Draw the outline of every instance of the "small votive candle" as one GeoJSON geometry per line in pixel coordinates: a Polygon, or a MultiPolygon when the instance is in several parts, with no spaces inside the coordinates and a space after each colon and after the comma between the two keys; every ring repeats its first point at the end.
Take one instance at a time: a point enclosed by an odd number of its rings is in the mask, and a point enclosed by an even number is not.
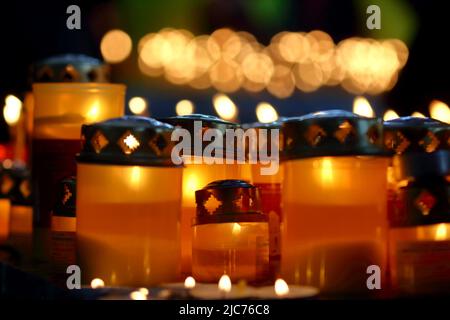
{"type": "Polygon", "coordinates": [[[192,274],[199,282],[217,282],[223,276],[224,272],[235,281],[245,280],[249,282],[257,282],[267,280],[269,265],[269,234],[267,217],[260,212],[260,199],[258,189],[246,182],[239,180],[219,180],[211,183],[196,192],[197,214],[193,228],[193,255],[192,274]]]}

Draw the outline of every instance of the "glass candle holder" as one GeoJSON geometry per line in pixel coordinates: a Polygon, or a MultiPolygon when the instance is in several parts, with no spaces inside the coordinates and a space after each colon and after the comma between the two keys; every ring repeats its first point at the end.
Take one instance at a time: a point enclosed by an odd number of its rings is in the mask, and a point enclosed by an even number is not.
{"type": "Polygon", "coordinates": [[[191,274],[192,262],[192,224],[194,220],[196,211],[195,195],[195,191],[212,181],[228,179],[237,179],[241,178],[241,174],[244,164],[228,164],[224,162],[227,157],[234,159],[234,155],[226,153],[225,149],[226,143],[224,137],[223,142],[223,150],[220,150],[221,154],[215,154],[214,156],[223,159],[223,163],[205,163],[208,157],[203,157],[203,151],[210,142],[202,139],[204,132],[208,129],[216,129],[224,135],[227,129],[234,129],[239,128],[237,124],[219,119],[219,118],[212,116],[197,114],[160,119],[165,122],[177,127],[188,131],[191,138],[190,144],[191,148],[189,154],[182,154],[184,165],[183,171],[182,194],[181,235],[182,273],[187,276],[191,274]],[[195,149],[197,144],[196,140],[200,141],[199,148],[195,149]]]}
{"type": "Polygon", "coordinates": [[[35,198],[35,224],[40,227],[50,227],[50,212],[55,201],[56,187],[59,181],[64,178],[76,174],[75,155],[81,150],[80,135],[81,124],[91,123],[123,115],[124,109],[124,102],[125,86],[117,84],[95,83],[34,83],[33,90],[35,101],[32,152],[32,164],[35,198]]]}
{"type": "Polygon", "coordinates": [[[395,209],[389,217],[390,225],[390,269],[392,286],[396,294],[402,295],[450,293],[450,206],[449,202],[450,186],[450,150],[448,142],[450,138],[450,126],[436,120],[425,118],[404,117],[385,122],[385,145],[393,154],[393,178],[395,186],[397,200],[395,209]]]}
{"type": "Polygon", "coordinates": [[[382,289],[386,277],[387,261],[386,173],[388,162],[388,158],[380,157],[383,153],[381,136],[382,128],[380,119],[361,117],[355,114],[340,110],[329,110],[286,120],[282,126],[284,167],[283,194],[282,251],[281,273],[283,278],[290,283],[316,286],[326,295],[360,295],[374,293],[367,288],[368,271],[368,266],[377,265],[381,271],[382,289]]]}
{"type": "Polygon", "coordinates": [[[171,158],[171,151],[174,145],[170,138],[174,127],[149,118],[129,116],[110,120],[92,125],[84,125],[82,131],[85,143],[82,151],[77,159],[77,195],[76,206],[77,228],[77,246],[85,283],[95,278],[102,278],[107,285],[137,286],[152,285],[178,280],[180,263],[180,240],[179,236],[182,168],[174,165],[171,158]]]}
{"type": "Polygon", "coordinates": [[[246,182],[239,180],[223,180],[210,183],[203,189],[196,191],[197,213],[193,228],[193,252],[192,273],[195,279],[202,282],[217,282],[223,274],[227,274],[233,281],[261,282],[268,279],[269,265],[269,227],[267,217],[259,211],[260,203],[258,189],[246,182]]]}
{"type": "Polygon", "coordinates": [[[261,160],[266,161],[265,156],[259,153],[258,150],[265,149],[265,155],[272,152],[272,143],[276,144],[275,148],[279,153],[279,139],[271,139],[272,131],[276,130],[279,132],[282,123],[277,121],[272,123],[254,123],[243,125],[250,137],[249,130],[254,130],[254,134],[256,143],[253,150],[248,145],[248,160],[250,165],[251,175],[251,181],[254,186],[258,188],[261,198],[261,211],[267,216],[269,224],[269,245],[270,267],[270,273],[273,279],[279,274],[279,270],[281,254],[281,239],[280,226],[282,218],[281,199],[282,194],[281,189],[283,174],[283,167],[279,166],[278,171],[273,174],[263,174],[263,169],[268,164],[262,164],[261,160]],[[263,134],[262,130],[266,132],[263,134]]]}

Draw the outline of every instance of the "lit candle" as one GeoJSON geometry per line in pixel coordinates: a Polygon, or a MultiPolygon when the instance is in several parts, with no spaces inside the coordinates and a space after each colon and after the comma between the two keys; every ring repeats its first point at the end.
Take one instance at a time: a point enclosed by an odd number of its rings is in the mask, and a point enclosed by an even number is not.
{"type": "Polygon", "coordinates": [[[129,116],[83,126],[82,133],[85,139],[84,147],[77,159],[77,197],[76,201],[77,241],[83,274],[89,279],[96,275],[107,280],[108,284],[133,286],[150,285],[176,281],[178,277],[180,264],[179,237],[182,168],[174,165],[170,155],[175,144],[170,139],[173,127],[150,118],[129,116]]]}
{"type": "Polygon", "coordinates": [[[33,90],[35,103],[34,114],[32,158],[34,187],[36,198],[35,223],[41,227],[50,227],[50,212],[55,201],[55,188],[60,179],[76,174],[75,156],[80,150],[80,133],[81,125],[123,115],[125,89],[124,85],[88,82],[102,79],[102,73],[97,61],[85,57],[69,56],[56,59],[51,59],[37,66],[37,81],[62,81],[53,74],[64,74],[64,81],[70,82],[34,83],[33,90]]]}
{"type": "Polygon", "coordinates": [[[282,127],[284,150],[283,210],[281,274],[289,283],[311,285],[328,294],[369,294],[374,292],[367,289],[367,268],[371,265],[378,265],[384,273],[387,265],[386,173],[388,160],[380,156],[384,155],[381,138],[382,128],[380,119],[363,117],[341,110],[331,110],[285,120],[282,127]]]}
{"type": "Polygon", "coordinates": [[[214,300],[225,299],[244,299],[249,298],[255,296],[255,289],[251,287],[239,285],[233,286],[230,277],[226,274],[222,274],[217,284],[203,284],[194,288],[190,292],[191,296],[198,299],[214,300]]]}
{"type": "Polygon", "coordinates": [[[447,124],[428,118],[405,117],[383,123],[386,131],[384,137],[386,146],[393,155],[393,180],[397,199],[395,211],[390,217],[390,271],[393,289],[399,294],[427,294],[446,293],[450,292],[450,275],[445,271],[449,265],[450,243],[450,205],[448,197],[450,186],[449,174],[450,153],[448,143],[450,135],[450,128],[447,124]]]}
{"type": "Polygon", "coordinates": [[[193,228],[193,245],[192,249],[193,255],[192,272],[195,278],[203,282],[215,282],[222,277],[224,270],[232,279],[256,282],[265,280],[268,276],[269,266],[269,241],[268,218],[259,211],[260,203],[260,197],[257,188],[246,182],[239,180],[222,180],[213,182],[200,190],[196,191],[197,215],[193,228]]]}
{"type": "MultiPolygon", "coordinates": [[[[195,149],[196,139],[202,139],[204,130],[211,129],[217,129],[224,135],[226,129],[237,129],[237,124],[222,120],[216,117],[197,114],[160,119],[162,121],[187,130],[191,136],[190,146],[193,151],[189,154],[183,155],[184,165],[183,171],[182,194],[181,234],[182,270],[183,274],[187,275],[191,274],[192,262],[192,223],[195,217],[196,208],[195,199],[195,191],[201,188],[211,181],[226,179],[237,179],[241,177],[242,171],[244,165],[232,164],[226,164],[224,159],[223,164],[216,163],[208,164],[204,162],[209,159],[203,158],[203,151],[209,142],[200,142],[201,146],[198,150],[202,153],[198,155],[195,149]],[[195,122],[200,123],[200,127],[196,127],[195,122]]],[[[225,151],[223,155],[217,155],[217,157],[227,157],[225,151]]],[[[225,142],[223,146],[225,150],[225,142]]]]}

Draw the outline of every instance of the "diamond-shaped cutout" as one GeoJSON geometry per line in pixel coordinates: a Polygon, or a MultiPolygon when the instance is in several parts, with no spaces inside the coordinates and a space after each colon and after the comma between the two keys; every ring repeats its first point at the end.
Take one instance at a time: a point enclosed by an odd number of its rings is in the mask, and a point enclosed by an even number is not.
{"type": "Polygon", "coordinates": [[[103,148],[107,146],[109,142],[103,133],[99,130],[97,130],[91,139],[91,144],[97,154],[99,154],[103,148]]]}
{"type": "Polygon", "coordinates": [[[402,153],[407,149],[410,144],[409,140],[399,131],[395,132],[397,133],[390,133],[386,134],[385,140],[385,144],[387,148],[394,150],[397,154],[401,154],[402,153]]]}
{"type": "Polygon", "coordinates": [[[161,135],[157,134],[159,135],[154,136],[149,142],[149,145],[151,149],[155,152],[155,154],[159,156],[164,150],[167,146],[168,145],[165,138],[161,135]]]}
{"type": "Polygon", "coordinates": [[[316,125],[311,125],[305,135],[305,137],[308,142],[311,146],[317,146],[327,134],[326,133],[320,126],[316,125]]]}
{"type": "Polygon", "coordinates": [[[425,190],[423,190],[416,199],[414,203],[415,205],[421,212],[424,216],[427,216],[430,212],[436,203],[436,199],[435,198],[432,194],[425,190]]]}
{"type": "Polygon", "coordinates": [[[10,174],[5,174],[3,177],[1,187],[1,191],[4,195],[9,193],[13,187],[14,185],[14,180],[8,175],[10,174]]]}
{"type": "Polygon", "coordinates": [[[29,180],[25,180],[20,184],[19,189],[21,193],[24,198],[28,198],[31,194],[31,188],[29,180]]]}
{"type": "Polygon", "coordinates": [[[214,195],[211,195],[208,199],[204,204],[205,209],[207,210],[209,214],[213,214],[221,204],[222,203],[218,200],[216,198],[214,195]]]}
{"type": "Polygon", "coordinates": [[[439,145],[439,139],[430,131],[428,131],[425,137],[420,141],[419,140],[419,145],[420,145],[424,148],[426,152],[430,153],[435,151],[439,145]]]}
{"type": "Polygon", "coordinates": [[[140,143],[136,138],[130,131],[126,131],[121,137],[118,142],[118,144],[121,148],[124,153],[128,155],[134,152],[140,145],[140,143]]]}
{"type": "Polygon", "coordinates": [[[341,144],[346,142],[347,138],[350,136],[354,135],[354,129],[352,125],[347,121],[344,121],[344,122],[340,124],[338,129],[335,131],[334,135],[336,138],[341,144]]]}

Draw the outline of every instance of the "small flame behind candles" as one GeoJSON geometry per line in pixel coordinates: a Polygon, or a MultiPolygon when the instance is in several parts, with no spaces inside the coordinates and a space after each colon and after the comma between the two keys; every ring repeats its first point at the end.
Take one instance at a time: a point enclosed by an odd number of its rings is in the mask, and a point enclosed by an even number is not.
{"type": "Polygon", "coordinates": [[[186,278],[184,282],[184,287],[187,289],[191,289],[195,288],[196,284],[196,283],[195,279],[191,276],[190,276],[186,278]]]}
{"type": "Polygon", "coordinates": [[[423,118],[427,117],[423,114],[419,112],[415,111],[416,112],[413,112],[411,116],[414,117],[419,118],[423,118]]]}
{"type": "Polygon", "coordinates": [[[130,298],[133,300],[147,300],[147,295],[142,292],[140,290],[138,291],[134,291],[130,293],[130,298]]]}
{"type": "Polygon", "coordinates": [[[441,101],[437,100],[433,100],[431,103],[429,108],[431,117],[432,118],[439,120],[446,123],[450,123],[450,110],[449,106],[445,103],[441,101]]]}
{"type": "Polygon", "coordinates": [[[230,277],[228,275],[224,274],[220,279],[218,285],[219,290],[223,292],[227,293],[231,291],[232,284],[231,283],[230,277]]]}
{"type": "Polygon", "coordinates": [[[371,106],[369,102],[365,97],[359,96],[354,99],[353,106],[353,112],[361,116],[368,117],[374,117],[375,115],[374,111],[371,106]]]}
{"type": "Polygon", "coordinates": [[[288,294],[289,294],[289,287],[287,283],[282,279],[277,279],[275,283],[274,288],[276,295],[280,297],[285,296],[288,294]]]}
{"type": "Polygon", "coordinates": [[[146,288],[140,288],[137,290],[146,296],[150,295],[149,294],[149,290],[146,288]]]}
{"type": "Polygon", "coordinates": [[[105,286],[105,284],[103,280],[99,278],[96,278],[91,281],[91,288],[95,289],[97,288],[101,288],[105,286]]]}
{"type": "Polygon", "coordinates": [[[393,110],[390,109],[386,111],[383,117],[383,120],[386,121],[387,121],[399,118],[399,115],[393,110]]]}

